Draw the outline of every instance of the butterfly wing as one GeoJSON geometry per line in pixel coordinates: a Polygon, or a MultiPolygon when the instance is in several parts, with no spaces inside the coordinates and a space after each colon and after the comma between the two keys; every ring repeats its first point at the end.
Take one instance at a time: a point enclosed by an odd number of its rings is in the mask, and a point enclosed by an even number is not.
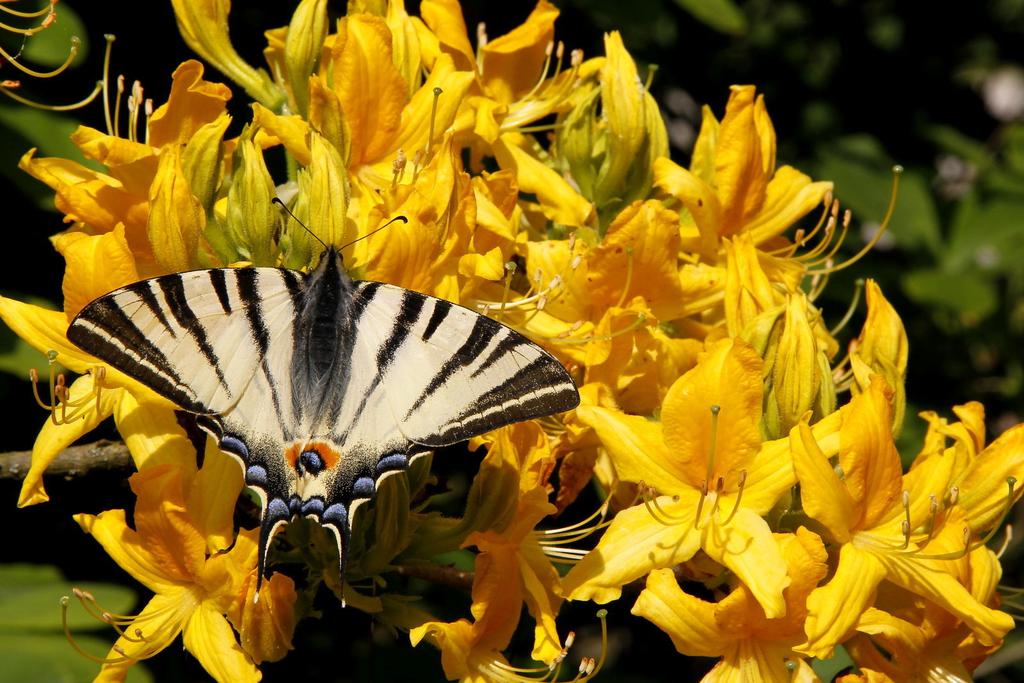
{"type": "Polygon", "coordinates": [[[379,385],[400,432],[415,445],[438,447],[453,444],[508,424],[570,410],[579,404],[579,396],[573,381],[559,361],[524,336],[490,318],[450,302],[388,285],[380,285],[366,314],[377,322],[370,329],[387,330],[378,343],[375,357],[382,376],[379,385]]]}
{"type": "MultiPolygon", "coordinates": [[[[282,457],[284,444],[293,438],[296,427],[290,381],[283,381],[277,368],[288,368],[293,350],[293,322],[302,287],[302,276],[292,271],[267,268],[217,269],[173,274],[138,282],[105,295],[86,306],[71,323],[67,335],[71,341],[184,408],[199,415],[198,423],[217,438],[220,447],[243,462],[247,484],[256,489],[263,502],[263,531],[269,538],[276,526],[290,517],[287,506],[275,501],[289,501],[296,491],[296,475],[282,457]]],[[[261,565],[265,548],[261,543],[261,565]]]]}

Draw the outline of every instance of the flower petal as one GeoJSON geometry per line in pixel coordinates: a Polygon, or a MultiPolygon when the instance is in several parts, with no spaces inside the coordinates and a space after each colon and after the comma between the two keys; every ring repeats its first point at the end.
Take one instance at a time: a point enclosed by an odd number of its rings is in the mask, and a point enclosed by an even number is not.
{"type": "Polygon", "coordinates": [[[850,544],[844,544],[841,548],[836,572],[828,584],[814,590],[807,599],[808,614],[805,627],[807,642],[796,649],[820,659],[830,658],[835,646],[844,641],[852,632],[861,614],[873,602],[877,586],[886,575],[885,566],[873,555],[858,549],[850,544]]]}
{"type": "Polygon", "coordinates": [[[839,461],[844,473],[844,484],[860,513],[854,526],[861,529],[874,527],[900,499],[903,487],[901,461],[892,438],[892,411],[890,400],[891,392],[877,375],[868,390],[854,397],[843,413],[843,423],[840,433],[839,461]]]}
{"type": "Polygon", "coordinates": [[[602,604],[618,598],[623,585],[657,569],[671,567],[692,557],[700,549],[701,535],[693,526],[698,492],[687,492],[675,500],[668,496],[659,497],[655,502],[663,519],[655,518],[646,506],[638,505],[618,513],[596,547],[581,560],[563,579],[563,590],[569,600],[590,600],[602,604]]]}
{"type": "Polygon", "coordinates": [[[207,672],[219,683],[257,683],[261,678],[261,673],[241,648],[229,623],[213,606],[204,601],[185,624],[183,637],[185,648],[197,658],[207,672]]]}
{"type": "Polygon", "coordinates": [[[681,377],[669,390],[662,407],[662,420],[665,444],[673,459],[685,473],[683,481],[697,488],[705,481],[710,485],[721,477],[730,491],[734,490],[739,480],[739,473],[758,452],[761,442],[759,423],[761,416],[763,383],[761,377],[761,359],[751,347],[739,340],[723,340],[710,346],[707,353],[699,359],[696,367],[681,377]],[[717,420],[713,414],[713,406],[718,406],[717,420]]]}
{"type": "Polygon", "coordinates": [[[782,552],[766,521],[754,512],[741,507],[730,514],[731,519],[724,524],[713,520],[702,529],[702,547],[711,558],[732,570],[741,580],[761,606],[767,618],[773,619],[785,616],[786,606],[782,591],[791,584],[782,552]]]}
{"type": "Polygon", "coordinates": [[[681,589],[672,569],[658,569],[648,575],[645,588],[640,594],[631,610],[633,614],[649,620],[670,636],[677,651],[687,656],[718,657],[732,644],[737,634],[719,624],[715,617],[716,605],[692,596],[681,589]]]}
{"type": "Polygon", "coordinates": [[[596,406],[580,405],[575,412],[577,421],[594,429],[610,456],[620,479],[636,483],[643,482],[666,494],[674,494],[686,489],[688,483],[673,453],[665,447],[660,424],[639,416],[627,415],[618,410],[596,406]]]}
{"type": "Polygon", "coordinates": [[[152,597],[146,606],[124,631],[129,634],[133,634],[137,628],[142,634],[142,638],[131,635],[122,635],[111,649],[108,658],[118,662],[114,664],[104,664],[94,682],[111,683],[123,681],[130,667],[142,658],[153,656],[170,645],[181,631],[195,606],[194,597],[186,589],[174,586],[152,597]]]}
{"type": "MultiPolygon", "coordinates": [[[[173,80],[167,102],[156,109],[150,117],[148,122],[149,144],[155,147],[186,143],[204,125],[217,119],[225,110],[232,93],[229,87],[223,84],[203,80],[204,66],[197,60],[187,60],[178,66],[172,76],[173,80]]],[[[175,2],[176,8],[181,3],[175,2]]]]}
{"type": "MultiPolygon", "coordinates": [[[[95,391],[94,377],[86,375],[75,380],[69,388],[69,401],[89,401],[77,413],[74,419],[55,423],[52,416],[46,420],[33,445],[31,464],[20,489],[18,506],[22,507],[48,501],[49,497],[44,490],[43,476],[47,467],[60,452],[97,427],[111,414],[124,393],[124,389],[109,389],[101,392],[98,401],[92,398],[95,391]]],[[[59,409],[55,415],[60,416],[59,409]]]]}
{"type": "Polygon", "coordinates": [[[182,584],[189,582],[189,577],[176,572],[174,567],[164,565],[162,556],[155,554],[150,543],[138,533],[127,526],[124,510],[109,510],[97,515],[78,514],[73,517],[81,528],[98,542],[117,564],[134,578],[154,592],[162,594],[169,594],[182,589],[182,584]]]}
{"type": "Polygon", "coordinates": [[[126,238],[124,225],[120,224],[110,232],[93,235],[75,231],[68,231],[57,235],[52,238],[55,247],[66,260],[66,268],[62,285],[65,315],[69,321],[89,302],[120,287],[140,280],[134,257],[126,238]]]}
{"type": "Polygon", "coordinates": [[[827,528],[833,539],[845,543],[851,538],[853,526],[856,522],[854,501],[817,443],[811,430],[806,423],[801,423],[790,432],[790,441],[794,468],[801,485],[801,498],[804,511],[827,528]]]}
{"type": "Polygon", "coordinates": [[[484,44],[481,49],[481,79],[488,95],[501,104],[508,104],[523,95],[536,84],[546,60],[546,50],[554,35],[554,23],[560,11],[546,0],[540,0],[524,22],[509,32],[484,44]]]}
{"type": "Polygon", "coordinates": [[[514,172],[522,192],[536,194],[541,210],[548,219],[567,226],[581,227],[590,223],[594,214],[593,205],[572,188],[558,173],[523,149],[520,145],[524,143],[521,135],[509,133],[501,136],[492,147],[495,157],[502,169],[510,170],[514,172]]]}

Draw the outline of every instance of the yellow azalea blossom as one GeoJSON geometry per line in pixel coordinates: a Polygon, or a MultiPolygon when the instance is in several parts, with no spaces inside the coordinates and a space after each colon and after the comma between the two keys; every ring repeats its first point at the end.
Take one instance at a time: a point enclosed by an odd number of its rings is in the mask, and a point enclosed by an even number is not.
{"type": "MultiPolygon", "coordinates": [[[[837,551],[836,570],[829,583],[815,590],[808,599],[807,642],[801,650],[816,657],[829,657],[834,647],[852,634],[860,615],[873,604],[875,593],[883,579],[937,604],[967,624],[982,645],[993,645],[1014,625],[1010,616],[979,603],[953,575],[948,555],[933,550],[929,541],[943,528],[931,502],[945,501],[954,458],[934,458],[903,476],[899,456],[892,441],[890,392],[877,376],[869,388],[840,410],[842,424],[837,441],[821,447],[805,424],[795,427],[791,435],[794,468],[801,483],[801,496],[804,512],[821,524],[837,551]],[[826,458],[837,454],[841,477],[826,458]]],[[[978,487],[980,491],[992,491],[1005,484],[1005,480],[978,487]]],[[[1011,447],[1020,451],[1020,436],[1015,437],[1011,447]]],[[[985,493],[979,492],[977,500],[992,501],[985,493]]]]}
{"type": "Polygon", "coordinates": [[[464,543],[479,548],[472,592],[474,621],[428,622],[412,630],[410,636],[414,646],[426,638],[442,651],[442,664],[449,679],[467,681],[489,681],[511,676],[513,670],[499,651],[507,646],[519,621],[524,602],[536,622],[532,658],[549,663],[561,653],[561,646],[555,627],[554,617],[561,603],[557,572],[545,555],[533,531],[538,522],[556,510],[548,501],[546,478],[553,464],[547,437],[535,422],[507,426],[477,441],[488,444],[489,449],[478,476],[489,476],[487,501],[480,501],[477,511],[479,517],[493,520],[493,528],[475,532],[464,543]],[[507,496],[494,496],[494,490],[506,491],[511,486],[519,490],[507,496]]]}
{"type": "Polygon", "coordinates": [[[196,61],[186,61],[175,71],[168,101],[154,112],[148,123],[148,140],[142,143],[82,126],[71,137],[86,157],[106,165],[106,172],[97,171],[72,161],[56,158],[36,158],[32,149],[21,159],[20,167],[55,190],[57,207],[65,216],[65,220],[77,224],[72,230],[94,235],[111,232],[121,226],[139,277],[150,277],[176,269],[193,268],[199,265],[199,233],[203,228],[195,193],[183,168],[192,158],[189,144],[178,158],[179,146],[188,142],[207,126],[212,125],[223,133],[226,103],[231,93],[225,86],[203,80],[203,66],[196,61]],[[167,161],[161,162],[161,152],[168,150],[167,161]]]}
{"type": "Polygon", "coordinates": [[[781,234],[820,203],[832,189],[832,182],[812,182],[808,176],[789,166],[775,167],[775,134],[761,95],[756,98],[754,86],[733,86],[724,119],[719,123],[709,108],[704,108],[703,121],[689,170],[683,168],[664,157],[654,162],[655,185],[682,202],[689,213],[695,230],[687,240],[693,251],[713,260],[723,238],[743,233],[748,235],[755,245],[760,245],[781,234]]]}
{"type": "Polygon", "coordinates": [[[662,405],[660,423],[597,406],[580,405],[575,419],[595,430],[622,480],[645,483],[660,494],[655,500],[619,512],[595,549],[570,571],[562,583],[569,598],[607,602],[620,596],[621,586],[656,569],[671,567],[692,557],[699,549],[733,572],[744,582],[770,619],[785,615],[783,591],[790,583],[780,549],[763,517],[794,481],[785,441],[762,443],[759,428],[762,398],[761,361],[751,348],[738,340],[723,340],[711,345],[695,367],[673,384],[662,405]]]}
{"type": "Polygon", "coordinates": [[[453,124],[459,106],[472,82],[472,75],[456,70],[450,57],[438,58],[424,84],[410,96],[408,83],[392,61],[391,35],[384,19],[367,14],[356,14],[345,18],[340,24],[339,33],[328,36],[325,46],[325,61],[310,81],[310,121],[306,122],[295,116],[280,115],[259,105],[254,105],[254,121],[279,140],[300,163],[308,165],[310,157],[306,133],[310,124],[319,122],[318,128],[343,154],[353,182],[353,194],[372,204],[376,189],[387,188],[395,174],[394,164],[400,155],[411,162],[400,174],[408,182],[414,175],[411,160],[418,155],[425,156],[453,124]],[[344,117],[342,126],[330,122],[338,116],[344,117]]]}
{"type": "MultiPolygon", "coordinates": [[[[988,654],[996,649],[999,644],[984,645],[957,617],[931,602],[923,603],[912,595],[880,590],[879,601],[884,609],[869,608],[861,615],[856,627],[858,634],[843,644],[862,672],[878,680],[897,681],[909,678],[957,680],[970,681],[972,668],[988,654]]],[[[960,558],[948,563],[953,574],[980,604],[995,604],[997,586],[1001,575],[999,560],[987,547],[981,546],[966,554],[962,552],[963,540],[958,528],[962,520],[962,511],[955,510],[945,528],[929,545],[929,549],[945,551],[960,558]]]]}
{"type": "MultiPolygon", "coordinates": [[[[156,466],[132,476],[130,483],[138,498],[134,514],[134,529],[128,526],[124,510],[112,510],[96,515],[76,515],[75,519],[86,532],[92,535],[121,567],[156,594],[136,617],[123,620],[123,634],[112,648],[97,680],[122,681],[132,663],[157,654],[182,633],[186,647],[216,681],[257,681],[261,678],[251,656],[240,646],[225,614],[241,615],[243,601],[253,602],[255,582],[251,580],[256,570],[255,539],[249,538],[236,544],[230,552],[211,554],[208,536],[218,538],[217,551],[231,544],[231,516],[235,495],[241,488],[241,476],[231,459],[212,448],[207,450],[209,477],[201,471],[188,491],[181,469],[173,465],[156,466]]],[[[271,603],[270,609],[279,616],[291,612],[296,595],[290,579],[277,573],[260,588],[259,600],[271,603]]],[[[286,649],[258,638],[250,639],[257,659],[266,653],[279,657],[286,649]]],[[[284,618],[277,636],[289,643],[294,622],[284,618]]]]}
{"type": "Polygon", "coordinates": [[[471,46],[460,5],[453,0],[427,0],[421,4],[420,42],[426,65],[450,55],[460,72],[471,72],[475,78],[464,119],[469,123],[458,123],[458,129],[472,128],[501,168],[514,171],[522,191],[534,194],[538,201],[538,207],[548,219],[571,227],[590,224],[594,215],[593,206],[545,160],[545,152],[517,129],[568,107],[573,90],[581,74],[578,58],[574,57],[572,67],[561,72],[562,48],[558,48],[554,75],[546,77],[552,59],[554,26],[559,10],[545,0],[540,0],[525,22],[508,33],[493,40],[481,33],[476,56],[471,46]]]}
{"type": "Polygon", "coordinates": [[[702,680],[706,682],[752,680],[782,683],[817,680],[810,667],[792,648],[802,642],[806,597],[826,574],[826,552],[818,536],[802,527],[794,534],[776,535],[791,578],[791,585],[785,590],[786,611],[784,617],[769,619],[747,587],[740,584],[719,602],[706,602],[681,590],[671,569],[661,569],[650,574],[632,612],[651,621],[668,634],[679,652],[690,656],[721,657],[720,661],[702,680]]]}
{"type": "MultiPolygon", "coordinates": [[[[113,368],[105,365],[68,342],[65,335],[69,320],[64,312],[48,310],[0,296],[0,318],[19,336],[43,354],[55,352],[55,358],[63,367],[82,375],[70,385],[67,402],[74,406],[72,413],[63,415],[59,408],[46,420],[33,446],[31,466],[22,483],[18,504],[23,507],[49,500],[43,485],[43,475],[50,462],[64,449],[95,428],[112,414],[119,424],[143,426],[144,431],[159,425],[159,429],[185,436],[173,418],[173,405],[113,368]]],[[[141,468],[150,454],[140,449],[135,463],[141,468]]],[[[128,439],[133,433],[126,429],[124,433],[128,439]]]]}

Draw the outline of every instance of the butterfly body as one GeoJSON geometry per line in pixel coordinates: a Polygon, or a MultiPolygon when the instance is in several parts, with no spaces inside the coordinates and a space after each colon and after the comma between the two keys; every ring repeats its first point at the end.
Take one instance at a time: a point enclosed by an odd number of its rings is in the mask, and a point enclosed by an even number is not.
{"type": "Polygon", "coordinates": [[[506,424],[568,410],[579,404],[574,384],[557,360],[521,335],[486,317],[446,301],[382,283],[349,279],[337,250],[329,249],[311,273],[271,268],[215,269],[173,274],[138,282],[103,296],[86,306],[69,326],[68,339],[198,416],[197,421],[243,468],[246,484],[257,492],[262,502],[259,572],[264,576],[267,550],[275,532],[296,516],[310,517],[335,533],[343,572],[354,513],[388,476],[404,471],[415,454],[463,440],[506,424]]]}

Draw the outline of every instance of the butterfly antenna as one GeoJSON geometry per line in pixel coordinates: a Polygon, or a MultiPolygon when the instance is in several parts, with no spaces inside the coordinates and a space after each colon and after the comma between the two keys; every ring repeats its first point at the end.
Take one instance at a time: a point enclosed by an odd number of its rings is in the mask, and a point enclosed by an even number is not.
{"type": "Polygon", "coordinates": [[[323,246],[326,251],[330,247],[324,242],[318,236],[296,217],[294,213],[288,208],[282,200],[275,196],[271,201],[274,203],[279,205],[282,209],[317,241],[323,246]]]}
{"type": "Polygon", "coordinates": [[[340,251],[363,239],[365,239],[386,228],[397,221],[401,221],[404,225],[408,223],[408,219],[402,215],[398,215],[393,218],[383,225],[373,230],[367,234],[352,241],[340,247],[339,250],[340,251]]]}

